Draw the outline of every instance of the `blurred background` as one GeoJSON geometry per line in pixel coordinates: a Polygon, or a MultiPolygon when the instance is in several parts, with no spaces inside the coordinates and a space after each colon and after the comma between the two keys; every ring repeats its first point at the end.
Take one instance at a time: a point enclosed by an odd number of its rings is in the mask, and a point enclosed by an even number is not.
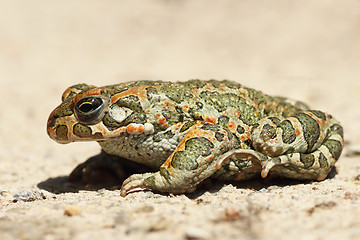
{"type": "MultiPolygon", "coordinates": [[[[62,92],[71,85],[84,82],[99,86],[140,79],[183,81],[194,78],[207,79],[230,79],[270,94],[287,96],[304,101],[314,107],[331,113],[344,124],[346,139],[357,141],[360,137],[359,111],[360,95],[360,0],[335,1],[331,0],[306,1],[300,0],[279,0],[275,1],[255,0],[140,0],[128,1],[106,0],[65,0],[61,1],[41,0],[0,0],[0,87],[2,95],[0,119],[1,147],[5,150],[0,153],[0,160],[4,160],[10,170],[18,160],[22,165],[27,163],[24,159],[41,156],[45,159],[69,148],[69,156],[82,149],[87,157],[89,146],[75,145],[68,147],[60,146],[48,139],[45,131],[47,116],[59,104],[62,92]]],[[[49,165],[48,170],[54,171],[49,165]]]]}
{"type": "MultiPolygon", "coordinates": [[[[286,239],[359,239],[359,217],[360,89],[360,0],[164,0],[30,0],[0,0],[0,228],[0,239],[64,239],[115,238],[139,236],[143,239],[167,239],[180,236],[188,227],[201,226],[203,236],[220,236],[225,239],[286,239]],[[83,191],[53,195],[39,187],[45,183],[56,190],[69,187],[66,176],[80,163],[100,152],[97,142],[60,145],[49,139],[46,133],[46,124],[49,114],[60,102],[63,91],[70,86],[81,82],[100,86],[141,79],[155,80],[184,81],[192,78],[207,79],[229,79],[273,95],[279,95],[304,101],[314,108],[329,112],[344,124],[346,147],[337,167],[335,177],[319,183],[291,185],[279,188],[275,186],[258,190],[227,185],[217,194],[205,194],[196,201],[183,197],[151,197],[150,193],[139,193],[124,199],[115,191],[100,192],[83,191]],[[13,194],[25,190],[40,189],[48,195],[45,201],[13,202],[13,194]],[[64,215],[63,207],[67,204],[83,206],[83,214],[70,218],[64,215]],[[221,211],[229,218],[212,218],[221,211]],[[148,235],[136,235],[138,231],[150,231],[148,235]],[[162,231],[163,226],[171,226],[162,231]]],[[[185,239],[208,239],[195,234],[185,239]]]]}
{"type": "Polygon", "coordinates": [[[186,80],[192,78],[233,79],[260,89],[266,88],[276,93],[279,83],[286,84],[290,93],[297,95],[296,87],[313,81],[322,83],[313,83],[320,93],[322,85],[331,82],[336,90],[342,86],[342,79],[354,78],[354,71],[358,71],[360,55],[359,41],[360,35],[360,2],[356,0],[335,1],[327,0],[311,1],[215,0],[211,1],[201,0],[145,0],[123,1],[109,0],[101,1],[91,0],[65,1],[27,0],[14,0],[12,1],[0,1],[0,70],[1,83],[15,83],[34,86],[40,83],[48,92],[54,85],[66,87],[76,82],[87,82],[97,84],[111,84],[116,82],[143,79],[186,80]]]}

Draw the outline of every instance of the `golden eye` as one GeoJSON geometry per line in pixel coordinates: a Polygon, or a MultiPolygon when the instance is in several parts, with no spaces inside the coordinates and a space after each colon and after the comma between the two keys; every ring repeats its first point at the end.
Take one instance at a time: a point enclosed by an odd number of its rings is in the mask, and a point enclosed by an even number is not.
{"type": "Polygon", "coordinates": [[[75,108],[75,113],[78,120],[83,123],[90,124],[94,124],[100,121],[104,115],[105,104],[103,99],[98,97],[87,97],[81,99],[76,103],[75,108]]]}

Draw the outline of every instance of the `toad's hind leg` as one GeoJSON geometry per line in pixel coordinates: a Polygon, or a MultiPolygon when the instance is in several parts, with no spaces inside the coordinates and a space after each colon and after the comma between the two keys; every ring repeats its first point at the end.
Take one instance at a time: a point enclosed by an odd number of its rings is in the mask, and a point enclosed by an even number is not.
{"type": "Polygon", "coordinates": [[[331,116],[319,111],[310,110],[308,111],[302,111],[292,116],[286,118],[280,117],[269,117],[262,120],[253,128],[252,137],[252,142],[254,149],[270,157],[269,159],[262,162],[262,177],[266,177],[270,171],[271,175],[299,179],[312,179],[321,180],[325,178],[340,156],[344,143],[342,126],[331,116]]]}
{"type": "Polygon", "coordinates": [[[124,196],[133,189],[147,189],[171,193],[178,193],[189,192],[195,189],[198,184],[216,172],[216,160],[226,152],[233,148],[234,142],[233,135],[225,129],[218,125],[206,123],[198,121],[199,122],[189,122],[185,123],[178,129],[179,133],[186,133],[176,149],[168,158],[161,167],[159,171],[154,173],[136,174],[129,177],[123,184],[121,190],[121,196],[124,196]]]}

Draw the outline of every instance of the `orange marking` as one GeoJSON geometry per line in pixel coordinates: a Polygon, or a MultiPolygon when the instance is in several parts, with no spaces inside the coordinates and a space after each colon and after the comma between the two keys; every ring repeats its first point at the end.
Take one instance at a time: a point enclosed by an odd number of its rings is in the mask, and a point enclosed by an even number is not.
{"type": "Polygon", "coordinates": [[[130,133],[136,132],[137,131],[137,127],[131,124],[127,126],[127,131],[130,133]]]}
{"type": "Polygon", "coordinates": [[[101,126],[97,126],[96,129],[104,135],[106,134],[106,129],[102,128],[101,126]]]}
{"type": "Polygon", "coordinates": [[[205,116],[205,121],[211,123],[216,123],[216,119],[213,117],[209,116],[205,116]]]}
{"type": "Polygon", "coordinates": [[[75,103],[80,99],[86,96],[90,96],[99,95],[103,94],[104,90],[105,89],[100,87],[98,88],[91,89],[83,93],[79,94],[77,94],[74,98],[73,102],[75,103]]]}
{"type": "Polygon", "coordinates": [[[295,133],[297,136],[301,134],[301,132],[297,127],[295,130],[295,133]]]}
{"type": "Polygon", "coordinates": [[[159,116],[158,122],[159,124],[163,124],[166,120],[166,118],[165,117],[161,117],[159,116]]]}
{"type": "Polygon", "coordinates": [[[183,110],[186,112],[190,111],[189,110],[189,106],[188,105],[184,105],[186,106],[183,106],[183,110]]]}
{"type": "Polygon", "coordinates": [[[125,132],[126,130],[126,128],[125,127],[121,127],[113,131],[114,134],[121,133],[121,132],[125,132]]]}
{"type": "MultiPolygon", "coordinates": [[[[145,89],[151,85],[139,85],[130,88],[127,90],[120,93],[116,94],[111,97],[111,102],[113,103],[118,101],[120,97],[121,98],[122,98],[126,96],[133,95],[138,96],[141,102],[143,102],[146,98],[147,100],[147,92],[145,89]]],[[[162,86],[151,86],[155,88],[159,88],[162,86]]]]}
{"type": "Polygon", "coordinates": [[[237,125],[232,121],[229,122],[229,127],[230,131],[235,132],[236,130],[237,125]]]}
{"type": "Polygon", "coordinates": [[[77,90],[74,88],[69,88],[65,90],[62,95],[63,98],[67,97],[73,90],[77,90]]]}
{"type": "Polygon", "coordinates": [[[163,125],[162,123],[162,128],[164,128],[164,129],[168,127],[168,123],[164,123],[163,125]]]}

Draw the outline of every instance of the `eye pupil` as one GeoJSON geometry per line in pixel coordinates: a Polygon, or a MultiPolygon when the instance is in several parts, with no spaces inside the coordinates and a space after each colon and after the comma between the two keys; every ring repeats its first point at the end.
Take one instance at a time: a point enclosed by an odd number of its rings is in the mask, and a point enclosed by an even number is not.
{"type": "Polygon", "coordinates": [[[79,110],[84,113],[87,113],[95,109],[94,108],[94,107],[92,103],[88,102],[86,102],[82,103],[79,107],[79,110]]]}

